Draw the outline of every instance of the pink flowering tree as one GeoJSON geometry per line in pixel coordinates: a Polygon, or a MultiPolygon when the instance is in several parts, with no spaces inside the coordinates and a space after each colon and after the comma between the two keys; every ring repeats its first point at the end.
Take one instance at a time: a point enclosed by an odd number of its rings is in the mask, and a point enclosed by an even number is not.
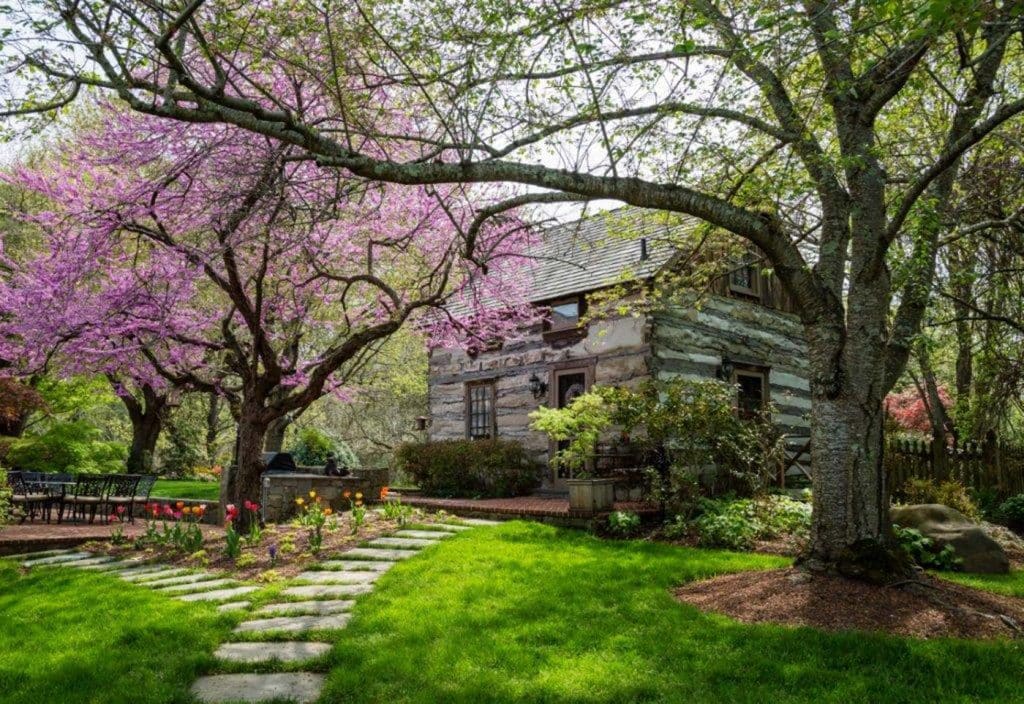
{"type": "Polygon", "coordinates": [[[222,394],[238,421],[236,469],[223,475],[221,497],[224,504],[259,500],[260,455],[269,426],[327,394],[349,395],[349,381],[386,338],[404,325],[420,326],[435,344],[481,345],[511,335],[533,316],[525,302],[524,250],[530,235],[525,224],[459,186],[433,187],[372,184],[298,158],[295,149],[230,126],[176,123],[102,107],[103,128],[80,133],[60,150],[62,158],[39,168],[21,168],[7,178],[45,198],[48,206],[28,217],[44,236],[45,245],[31,261],[6,264],[14,270],[0,294],[5,301],[2,357],[32,364],[59,348],[64,357],[159,388],[180,387],[222,394]]]}
{"type": "MultiPolygon", "coordinates": [[[[920,387],[911,385],[899,392],[891,393],[886,397],[885,406],[887,414],[900,429],[911,432],[933,434],[937,431],[934,426],[935,409],[931,409],[926,395],[920,387]]],[[[952,400],[945,386],[938,386],[937,393],[940,401],[946,412],[950,411],[953,405],[952,400]]]]}

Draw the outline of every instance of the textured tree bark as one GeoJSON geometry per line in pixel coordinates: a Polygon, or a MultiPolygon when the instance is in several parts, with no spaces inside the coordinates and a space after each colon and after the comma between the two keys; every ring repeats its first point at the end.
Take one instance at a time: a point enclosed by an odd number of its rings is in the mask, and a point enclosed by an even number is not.
{"type": "Polygon", "coordinates": [[[242,510],[245,501],[261,502],[261,475],[264,468],[262,457],[264,441],[269,423],[266,419],[262,404],[250,401],[242,404],[238,421],[237,436],[236,464],[222,473],[220,499],[222,510],[230,503],[238,507],[240,513],[236,526],[240,531],[247,530],[250,518],[249,512],[242,510]]]}
{"type": "Polygon", "coordinates": [[[291,423],[291,418],[286,415],[272,421],[268,427],[264,447],[265,452],[279,452],[283,449],[283,444],[286,432],[291,423]]]}
{"type": "Polygon", "coordinates": [[[205,447],[208,462],[212,465],[216,462],[217,448],[217,439],[219,432],[220,398],[217,393],[209,393],[209,403],[206,420],[205,447]]]}
{"type": "Polygon", "coordinates": [[[127,461],[127,468],[130,473],[152,473],[156,447],[170,403],[166,394],[158,392],[147,384],[141,388],[141,400],[129,395],[118,394],[127,409],[132,428],[132,440],[127,461]]]}

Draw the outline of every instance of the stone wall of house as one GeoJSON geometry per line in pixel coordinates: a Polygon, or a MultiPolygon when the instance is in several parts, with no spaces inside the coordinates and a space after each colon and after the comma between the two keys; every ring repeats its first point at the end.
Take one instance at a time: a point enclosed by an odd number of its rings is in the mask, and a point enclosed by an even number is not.
{"type": "Polygon", "coordinates": [[[493,380],[495,384],[497,437],[517,440],[534,453],[539,461],[547,462],[548,442],[546,435],[528,430],[528,414],[542,404],[552,405],[555,401],[551,373],[553,367],[572,362],[593,363],[595,385],[628,385],[648,376],[649,328],[645,316],[619,318],[590,324],[585,334],[574,339],[546,337],[539,328],[530,331],[521,339],[508,342],[499,349],[487,351],[472,357],[460,350],[438,349],[431,352],[429,364],[429,399],[430,419],[429,436],[431,440],[460,439],[467,437],[465,387],[468,382],[493,380]],[[549,384],[548,397],[536,400],[529,390],[529,378],[534,374],[549,384]]]}
{"type": "Polygon", "coordinates": [[[281,522],[292,518],[297,512],[296,497],[308,498],[309,492],[314,491],[327,504],[337,511],[347,510],[350,502],[342,496],[348,490],[353,496],[360,491],[366,503],[378,502],[381,488],[388,483],[388,469],[355,469],[350,476],[336,477],[310,473],[293,473],[265,474],[262,479],[262,502],[265,521],[269,523],[281,522]]]}
{"type": "Polygon", "coordinates": [[[807,436],[809,425],[810,401],[806,342],[800,321],[793,315],[735,299],[719,296],[711,296],[701,301],[678,305],[652,315],[652,368],[657,377],[666,379],[678,376],[690,378],[714,378],[724,355],[737,364],[749,364],[768,367],[769,395],[777,410],[775,421],[783,431],[793,435],[807,436]]]}

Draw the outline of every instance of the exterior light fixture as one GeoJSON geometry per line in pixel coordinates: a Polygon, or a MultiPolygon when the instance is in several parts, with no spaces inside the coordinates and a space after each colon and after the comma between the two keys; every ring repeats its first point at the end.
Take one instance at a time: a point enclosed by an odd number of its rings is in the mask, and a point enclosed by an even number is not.
{"type": "Polygon", "coordinates": [[[721,364],[717,371],[717,376],[719,379],[727,382],[731,380],[735,367],[731,359],[727,356],[723,356],[722,359],[721,364]]]}
{"type": "Polygon", "coordinates": [[[529,377],[529,388],[535,400],[539,400],[545,396],[548,388],[548,384],[539,378],[535,372],[529,377]]]}

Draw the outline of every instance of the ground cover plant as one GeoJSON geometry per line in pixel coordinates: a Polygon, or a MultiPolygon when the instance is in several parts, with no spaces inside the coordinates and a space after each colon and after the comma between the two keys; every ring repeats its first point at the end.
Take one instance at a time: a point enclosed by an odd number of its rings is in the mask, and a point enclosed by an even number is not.
{"type": "Polygon", "coordinates": [[[24,575],[11,561],[0,560],[0,612],[3,616],[0,632],[0,700],[7,704],[35,704],[54,701],[63,704],[182,703],[191,701],[187,691],[193,679],[211,664],[211,653],[230,629],[230,623],[207,605],[189,605],[143,589],[128,588],[114,577],[63,568],[37,568],[24,575]]]}

